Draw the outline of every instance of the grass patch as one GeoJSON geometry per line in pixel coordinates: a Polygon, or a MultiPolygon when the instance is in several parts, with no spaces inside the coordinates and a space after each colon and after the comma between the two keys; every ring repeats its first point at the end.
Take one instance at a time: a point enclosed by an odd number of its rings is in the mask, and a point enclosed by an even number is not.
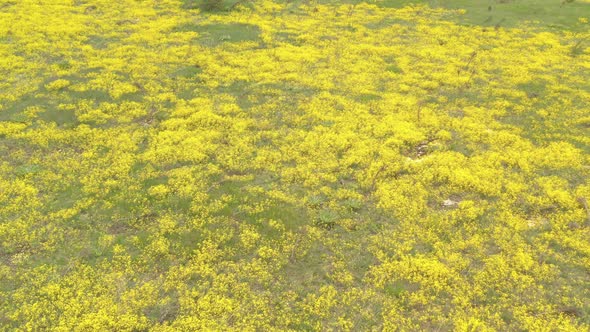
{"type": "Polygon", "coordinates": [[[199,34],[197,41],[204,46],[214,47],[226,42],[233,43],[248,41],[255,41],[259,40],[260,31],[257,26],[249,24],[210,24],[206,25],[190,24],[183,24],[175,28],[174,31],[179,32],[187,32],[191,31],[199,34]]]}
{"type": "Polygon", "coordinates": [[[93,35],[89,37],[88,37],[87,41],[86,41],[88,45],[92,46],[94,49],[101,50],[108,48],[110,44],[115,43],[120,39],[97,35],[93,35]]]}
{"type": "Polygon", "coordinates": [[[200,9],[206,12],[213,12],[228,11],[234,8],[239,4],[246,4],[247,2],[239,0],[182,0],[182,8],[190,10],[191,9],[200,9]]]}
{"type": "Polygon", "coordinates": [[[577,23],[577,18],[590,16],[590,3],[578,1],[565,3],[561,1],[543,0],[507,0],[503,1],[493,0],[380,0],[376,3],[381,7],[398,8],[414,4],[424,4],[434,8],[461,9],[466,10],[465,14],[457,17],[457,22],[470,25],[514,27],[526,22],[536,22],[537,25],[550,28],[578,30],[582,28],[577,23]]]}

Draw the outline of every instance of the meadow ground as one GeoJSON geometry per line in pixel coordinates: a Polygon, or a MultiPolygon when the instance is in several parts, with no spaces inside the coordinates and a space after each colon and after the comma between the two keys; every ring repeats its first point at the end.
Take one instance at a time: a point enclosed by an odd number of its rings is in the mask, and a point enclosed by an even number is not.
{"type": "Polygon", "coordinates": [[[224,1],[218,11],[202,12],[200,2],[189,0],[0,0],[0,331],[42,331],[47,330],[106,331],[285,330],[588,331],[590,325],[590,1],[531,0],[475,1],[224,1]]]}

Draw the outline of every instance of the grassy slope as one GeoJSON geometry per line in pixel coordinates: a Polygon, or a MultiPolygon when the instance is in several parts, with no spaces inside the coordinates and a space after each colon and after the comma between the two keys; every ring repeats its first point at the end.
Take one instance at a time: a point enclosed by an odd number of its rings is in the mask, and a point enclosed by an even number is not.
{"type": "Polygon", "coordinates": [[[398,6],[402,4],[419,3],[426,4],[432,7],[439,7],[453,9],[466,9],[465,15],[460,18],[460,22],[477,25],[490,26],[494,26],[498,24],[505,27],[513,27],[526,21],[534,21],[540,26],[555,29],[579,29],[576,23],[578,18],[587,16],[589,3],[582,1],[577,1],[563,4],[557,0],[509,0],[505,1],[489,0],[477,0],[473,1],[465,0],[437,0],[415,1],[404,1],[384,0],[379,3],[384,6],[398,6]]]}
{"type": "MultiPolygon", "coordinates": [[[[0,324],[7,326],[73,324],[82,316],[87,324],[98,321],[104,326],[118,326],[95,312],[110,317],[127,314],[121,324],[143,328],[167,324],[243,328],[258,321],[251,313],[261,314],[258,327],[360,329],[382,327],[392,320],[411,328],[493,327],[526,328],[525,322],[539,316],[554,324],[588,326],[589,306],[580,296],[587,281],[587,253],[579,240],[587,234],[587,225],[569,220],[583,215],[583,207],[569,204],[589,174],[579,168],[557,167],[550,162],[525,177],[516,165],[503,165],[502,180],[509,184],[511,176],[534,195],[502,201],[506,216],[496,211],[495,197],[466,186],[457,189],[416,164],[395,165],[405,158],[419,159],[425,151],[441,163],[484,178],[489,187],[495,182],[475,165],[479,160],[487,171],[499,166],[487,158],[487,140],[476,133],[480,121],[523,146],[532,159],[551,143],[566,141],[588,154],[584,123],[563,127],[582,115],[584,104],[550,115],[547,122],[542,98],[558,98],[560,89],[531,82],[509,85],[525,94],[509,97],[531,108],[487,117],[494,104],[483,89],[440,90],[450,102],[436,100],[437,96],[408,93],[409,98],[422,98],[427,107],[465,107],[440,115],[426,113],[416,119],[416,109],[399,104],[401,120],[382,117],[388,111],[384,87],[355,95],[354,83],[326,90],[333,96],[318,96],[321,90],[312,80],[287,84],[281,82],[263,83],[235,78],[222,69],[231,61],[234,72],[255,75],[257,68],[231,59],[246,51],[273,59],[258,30],[242,22],[219,23],[224,17],[195,22],[190,16],[164,33],[198,33],[198,39],[182,37],[208,57],[201,58],[192,51],[170,62],[147,51],[149,61],[162,65],[163,90],[170,91],[179,99],[212,98],[214,117],[188,121],[180,106],[183,102],[140,88],[120,96],[90,83],[93,74],[70,77],[55,72],[92,65],[67,54],[50,62],[52,74],[42,72],[31,92],[4,103],[0,119],[3,124],[2,144],[4,185],[13,197],[26,197],[30,205],[14,206],[2,201],[8,225],[3,228],[3,298],[7,314],[0,315],[0,324]],[[369,154],[344,168],[329,156],[344,152],[328,143],[351,128],[365,145],[386,147],[372,151],[393,164],[392,169],[368,164],[369,154]],[[139,115],[123,121],[124,112],[86,115],[79,106],[59,111],[58,104],[74,104],[79,100],[91,100],[95,105],[139,101],[144,106],[139,115]],[[417,133],[406,133],[390,150],[361,128],[367,123],[378,129],[378,121],[407,125],[417,133]],[[196,129],[183,139],[201,138],[198,144],[181,146],[172,155],[160,148],[170,143],[164,135],[179,125],[196,129]],[[191,148],[212,144],[220,152],[205,163],[190,161],[166,162],[191,148]],[[425,216],[404,218],[397,201],[414,195],[428,205],[425,216]],[[91,88],[83,93],[66,87],[51,92],[47,87],[57,75],[91,88]],[[81,301],[82,313],[56,301],[59,308],[45,312],[37,308],[58,298],[57,288],[69,302],[81,301]],[[485,206],[485,213],[466,204],[456,211],[440,209],[440,201],[449,197],[485,206]],[[501,223],[510,213],[536,218],[530,228],[501,223]],[[362,112],[348,118],[323,113],[337,108],[347,114],[374,107],[372,117],[362,112]],[[482,321],[449,318],[467,308],[482,321]],[[454,136],[446,141],[428,137],[442,128],[454,136]],[[512,286],[520,298],[517,309],[507,306],[512,286]],[[494,270],[511,270],[514,284],[506,283],[494,270]],[[277,148],[294,154],[292,159],[271,155],[277,148]],[[464,295],[474,304],[445,304],[464,295]],[[260,166],[251,159],[259,150],[266,153],[260,166]],[[44,146],[42,136],[56,135],[54,145],[44,146]],[[231,45],[246,41],[257,45],[234,50],[231,45]],[[531,313],[526,301],[547,306],[531,313]],[[41,113],[25,113],[29,106],[45,107],[41,113]],[[27,128],[24,138],[13,133],[10,128],[27,128]],[[80,294],[96,295],[95,302],[83,302],[80,294]],[[248,234],[258,234],[257,246],[249,245],[248,234]],[[460,287],[477,285],[472,294],[462,293],[460,287]],[[555,295],[542,289],[554,287],[564,287],[555,295]],[[214,81],[216,86],[203,86],[203,81],[214,81]],[[312,174],[308,184],[302,184],[304,176],[312,174]],[[558,198],[548,203],[547,192],[558,198]],[[385,199],[390,192],[403,195],[385,199]],[[86,132],[80,124],[97,130],[86,132]],[[323,111],[306,114],[313,107],[323,111]]],[[[559,7],[555,2],[523,1],[489,5],[488,1],[430,1],[430,7],[466,8],[466,15],[449,15],[444,18],[468,24],[514,27],[526,20],[539,20],[541,29],[577,29],[576,20],[589,4],[575,3],[559,7]]],[[[128,43],[143,51],[146,44],[130,39],[116,27],[110,31],[115,37],[88,39],[99,56],[109,56],[109,49],[128,43]]],[[[345,43],[359,37],[352,27],[327,25],[327,36],[307,39],[316,55],[326,51],[325,39],[341,31],[345,43]]],[[[301,62],[314,76],[333,75],[336,82],[347,79],[328,70],[331,65],[345,72],[350,64],[325,58],[327,70],[301,62]]],[[[111,63],[117,82],[154,79],[136,67],[128,77],[125,65],[111,63]]],[[[272,38],[303,48],[306,40],[295,38],[307,27],[294,25],[287,33],[276,31],[272,38]]],[[[566,65],[572,90],[588,90],[585,77],[566,65]]],[[[407,62],[401,69],[381,53],[387,70],[402,77],[410,73],[407,62]]],[[[401,39],[395,41],[420,60],[429,57],[413,51],[414,43],[401,39]]],[[[419,49],[431,48],[428,36],[417,34],[419,49]]],[[[420,14],[400,22],[413,28],[420,14]]],[[[375,33],[391,33],[375,19],[375,33]]],[[[385,8],[402,6],[400,1],[377,3],[385,8]]],[[[173,38],[157,52],[177,46],[173,38]]],[[[311,9],[301,9],[301,17],[313,17],[311,9]]],[[[294,2],[283,12],[296,11],[300,3],[294,2]]],[[[491,68],[482,63],[482,73],[491,75],[491,68]]],[[[428,68],[421,68],[422,80],[427,80],[428,68]]],[[[453,29],[467,39],[469,32],[453,29]]],[[[192,108],[209,109],[206,102],[192,108]]],[[[401,202],[419,210],[411,200],[401,202]]],[[[542,72],[550,78],[558,72],[542,72]]],[[[120,26],[136,29],[125,21],[120,26]]],[[[378,43],[369,38],[363,45],[378,43]]]]}
{"type": "MultiPolygon", "coordinates": [[[[399,8],[410,5],[427,5],[433,8],[464,9],[465,14],[456,18],[459,23],[486,26],[495,26],[514,27],[527,21],[534,22],[539,26],[551,29],[568,29],[577,30],[581,28],[577,23],[578,17],[587,17],[589,3],[585,1],[578,1],[563,3],[558,0],[510,0],[504,1],[490,0],[376,0],[370,2],[386,8],[399,8]]],[[[329,0],[319,0],[314,3],[327,4],[352,4],[361,3],[364,1],[352,0],[339,1],[329,0]]],[[[306,1],[296,0],[287,2],[293,6],[304,3],[310,3],[306,1]]]]}

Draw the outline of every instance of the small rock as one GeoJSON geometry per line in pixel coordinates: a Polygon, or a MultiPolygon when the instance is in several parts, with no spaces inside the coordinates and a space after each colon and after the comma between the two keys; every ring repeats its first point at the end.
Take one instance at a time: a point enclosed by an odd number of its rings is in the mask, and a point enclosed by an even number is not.
{"type": "Polygon", "coordinates": [[[450,200],[452,199],[448,199],[446,200],[441,204],[445,207],[451,207],[459,205],[457,201],[450,200]]]}

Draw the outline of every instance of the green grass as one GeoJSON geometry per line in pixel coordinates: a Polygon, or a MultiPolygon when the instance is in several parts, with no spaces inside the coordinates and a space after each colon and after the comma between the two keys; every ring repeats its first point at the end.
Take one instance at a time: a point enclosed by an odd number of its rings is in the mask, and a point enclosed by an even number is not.
{"type": "MultiPolygon", "coordinates": [[[[203,6],[204,2],[203,0],[182,0],[182,7],[186,9],[202,9],[207,7],[203,6]]],[[[244,1],[236,0],[222,0],[219,7],[217,10],[214,9],[210,11],[227,11],[232,9],[235,4],[243,2],[244,1]]]]}
{"type": "Polygon", "coordinates": [[[198,33],[199,37],[196,38],[201,45],[213,47],[225,42],[231,42],[254,41],[258,40],[260,32],[258,27],[254,25],[244,24],[211,24],[207,25],[185,24],[177,27],[173,30],[181,32],[193,31],[198,33]]]}
{"type": "MultiPolygon", "coordinates": [[[[578,1],[563,3],[559,0],[377,0],[373,1],[359,0],[346,0],[342,1],[332,0],[317,0],[317,4],[340,4],[344,3],[355,4],[366,2],[372,3],[382,7],[399,8],[411,5],[427,5],[433,8],[460,9],[466,10],[465,14],[457,18],[458,23],[471,25],[513,27],[528,21],[538,21],[538,26],[559,29],[579,30],[584,28],[576,22],[579,17],[590,17],[590,3],[578,1]]],[[[297,0],[289,1],[285,0],[292,8],[309,1],[297,0]]]]}
{"type": "MultiPolygon", "coordinates": [[[[529,21],[538,21],[539,26],[563,29],[578,29],[577,20],[580,17],[586,17],[590,16],[590,4],[576,1],[562,5],[561,1],[557,0],[427,0],[423,1],[401,1],[404,3],[424,3],[432,7],[440,7],[452,9],[466,9],[465,15],[459,19],[459,23],[488,26],[516,27],[519,24],[529,21]]],[[[384,0],[380,3],[384,5],[395,5],[400,1],[388,0],[384,0]]]]}

